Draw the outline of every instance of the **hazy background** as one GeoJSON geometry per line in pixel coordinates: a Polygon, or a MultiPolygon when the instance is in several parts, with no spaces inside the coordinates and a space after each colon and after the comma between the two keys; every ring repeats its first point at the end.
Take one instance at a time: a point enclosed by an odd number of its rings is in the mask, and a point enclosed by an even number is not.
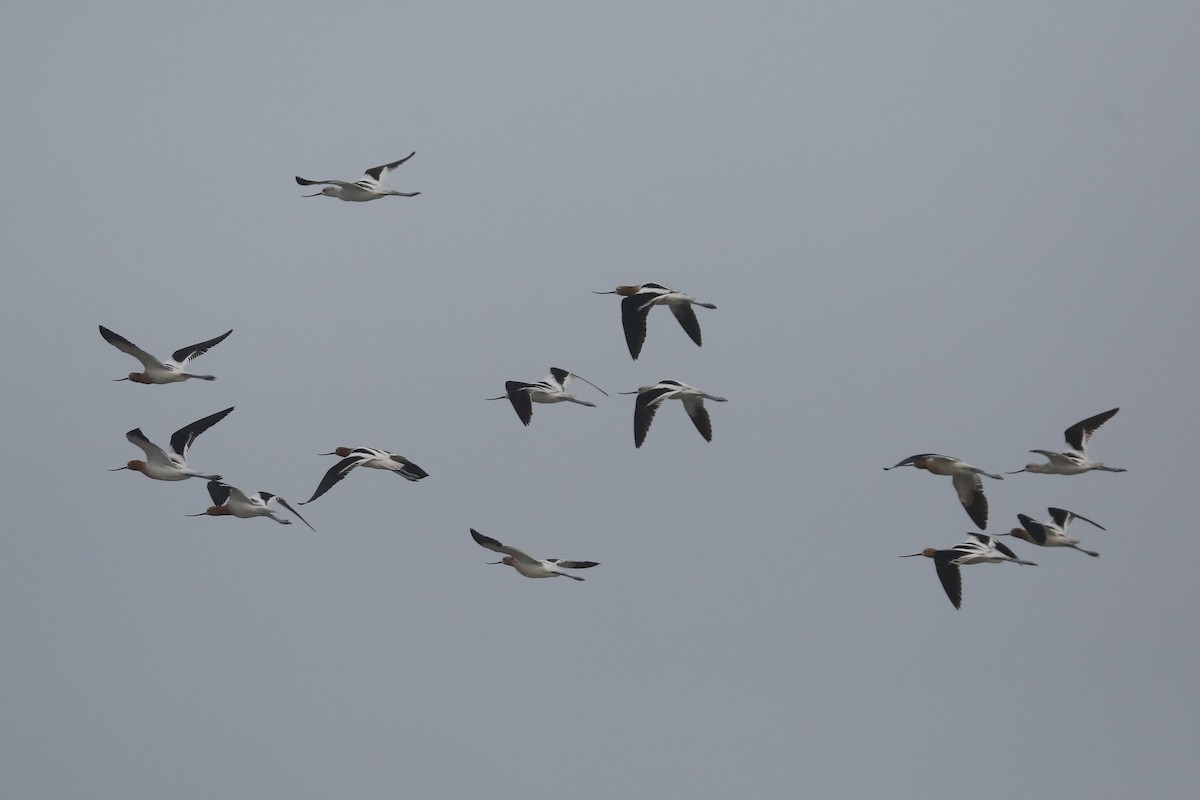
{"type": "Polygon", "coordinates": [[[0,26],[4,407],[7,413],[0,607],[0,793],[13,798],[1041,798],[1193,798],[1200,775],[1195,496],[1200,207],[1200,7],[1189,3],[953,3],[253,4],[213,2],[178,10],[153,3],[9,5],[0,26]],[[1035,448],[1059,449],[1067,425],[1117,405],[1123,410],[1093,438],[1090,455],[1130,471],[1065,478],[1022,474],[988,484],[992,534],[1060,505],[1108,527],[1071,529],[1103,557],[1013,545],[1040,567],[966,567],[962,611],[951,608],[928,560],[895,556],[958,542],[971,527],[946,478],[879,468],[921,451],[958,456],[991,471],[1019,469],[1035,448]],[[260,520],[185,518],[210,504],[202,480],[169,484],[106,470],[140,455],[123,434],[139,425],[153,441],[230,404],[237,410],[198,440],[189,460],[241,487],[306,500],[341,445],[391,448],[430,471],[420,484],[361,469],[303,512],[319,533],[260,520]],[[653,311],[641,359],[628,358],[616,299],[588,293],[646,280],[672,285],[720,307],[698,311],[706,344],[697,349],[665,310],[653,311]],[[158,354],[235,329],[195,366],[220,380],[159,387],[108,382],[138,366],[99,338],[100,323],[158,354]],[[675,402],[662,408],[642,450],[633,449],[631,388],[670,376],[730,399],[711,408],[715,440],[705,444],[675,402]],[[599,407],[537,406],[529,429],[495,396],[507,379],[540,380],[553,364],[580,373],[613,395],[574,386],[599,407]],[[292,176],[348,179],[416,150],[387,185],[423,195],[355,204],[302,196],[292,176]],[[470,540],[469,526],[540,556],[600,560],[584,582],[524,580],[470,540]]]}

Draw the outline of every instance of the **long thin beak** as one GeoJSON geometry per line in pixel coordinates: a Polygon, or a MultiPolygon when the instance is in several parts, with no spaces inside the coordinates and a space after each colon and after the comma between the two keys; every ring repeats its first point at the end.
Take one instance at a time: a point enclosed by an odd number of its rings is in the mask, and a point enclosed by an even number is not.
{"type": "Polygon", "coordinates": [[[320,196],[324,193],[320,192],[316,193],[302,196],[303,197],[311,197],[320,196]]]}
{"type": "Polygon", "coordinates": [[[640,393],[636,390],[632,391],[624,392],[618,392],[618,394],[625,395],[631,395],[638,394],[640,393]]]}
{"type": "Polygon", "coordinates": [[[106,470],[109,471],[116,471],[125,470],[129,469],[128,466],[123,466],[117,468],[106,470]]]}
{"type": "Polygon", "coordinates": [[[485,562],[486,564],[491,565],[500,565],[504,563],[503,561],[498,561],[496,562],[485,562]]]}
{"type": "Polygon", "coordinates": [[[913,554],[902,555],[898,557],[912,557],[925,555],[922,553],[915,553],[913,554]]]}
{"type": "Polygon", "coordinates": [[[1013,474],[1017,474],[1022,472],[1026,472],[1027,470],[1023,468],[1023,469],[1015,471],[1009,472],[1004,473],[1009,475],[1013,474]]]}
{"type": "Polygon", "coordinates": [[[202,513],[194,514],[185,514],[185,516],[189,517],[193,517],[206,516],[208,512],[200,512],[202,513]]]}
{"type": "Polygon", "coordinates": [[[330,452],[328,453],[321,453],[318,455],[336,455],[336,452],[330,452]]]}
{"type": "Polygon", "coordinates": [[[599,294],[615,294],[618,292],[614,291],[594,291],[593,289],[592,293],[599,294]]]}
{"type": "Polygon", "coordinates": [[[116,379],[112,379],[113,383],[114,382],[126,381],[130,379],[127,377],[123,377],[125,378],[116,379]]]}
{"type": "Polygon", "coordinates": [[[506,399],[508,395],[502,395],[497,397],[484,398],[487,400],[495,400],[506,399]]]}

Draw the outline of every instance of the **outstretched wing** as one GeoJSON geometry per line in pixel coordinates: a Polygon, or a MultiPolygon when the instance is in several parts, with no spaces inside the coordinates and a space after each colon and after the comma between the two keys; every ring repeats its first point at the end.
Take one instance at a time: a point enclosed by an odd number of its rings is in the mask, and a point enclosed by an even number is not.
{"type": "Polygon", "coordinates": [[[983,490],[982,481],[980,475],[976,473],[956,473],[952,480],[954,487],[962,505],[974,523],[981,529],[986,529],[988,517],[988,502],[983,490]]]}
{"type": "Polygon", "coordinates": [[[682,400],[683,406],[697,429],[706,441],[712,441],[712,429],[710,417],[702,398],[691,397],[685,396],[682,400]]]}
{"type": "Polygon", "coordinates": [[[532,399],[526,390],[531,384],[517,381],[507,381],[505,385],[507,397],[522,423],[526,426],[530,424],[532,416],[532,399]]]}
{"type": "Polygon", "coordinates": [[[222,341],[232,333],[232,328],[229,331],[215,338],[179,349],[173,353],[172,358],[181,364],[185,364],[191,360],[205,353],[214,346],[222,341]]]}
{"type": "Polygon", "coordinates": [[[621,303],[622,313],[622,323],[629,351],[633,359],[637,359],[643,346],[646,337],[647,319],[651,304],[646,303],[646,294],[636,294],[624,298],[621,303]]]}
{"type": "Polygon", "coordinates": [[[156,358],[120,335],[105,327],[100,324],[99,331],[104,339],[119,350],[136,358],[148,370],[155,367],[161,368],[165,366],[156,358]]]}
{"type": "Polygon", "coordinates": [[[206,485],[214,506],[221,506],[225,504],[229,497],[232,489],[229,485],[216,480],[210,480],[206,485]]]}
{"type": "Polygon", "coordinates": [[[701,330],[693,308],[690,303],[683,303],[679,304],[672,304],[670,307],[676,318],[685,331],[698,347],[702,344],[701,337],[701,330]]]}
{"type": "Polygon", "coordinates": [[[1094,416],[1077,423],[1068,428],[1064,433],[1067,444],[1073,450],[1085,454],[1088,442],[1093,434],[1098,428],[1119,411],[1119,407],[1094,416]]]}
{"type": "Polygon", "coordinates": [[[359,454],[349,456],[341,460],[326,472],[314,493],[308,501],[303,501],[300,505],[311,503],[326,492],[345,477],[350,471],[371,456],[359,454]]]}
{"type": "Polygon", "coordinates": [[[399,160],[383,165],[367,169],[364,174],[376,182],[381,184],[390,172],[410,159],[415,155],[415,150],[407,156],[399,160]]]}
{"type": "Polygon", "coordinates": [[[172,450],[186,460],[187,452],[198,436],[221,420],[235,408],[233,406],[191,423],[176,431],[171,437],[170,442],[172,450]]]}
{"type": "Polygon", "coordinates": [[[641,447],[647,435],[657,410],[665,395],[675,390],[668,387],[658,386],[639,394],[635,403],[634,426],[635,447],[641,447]]]}

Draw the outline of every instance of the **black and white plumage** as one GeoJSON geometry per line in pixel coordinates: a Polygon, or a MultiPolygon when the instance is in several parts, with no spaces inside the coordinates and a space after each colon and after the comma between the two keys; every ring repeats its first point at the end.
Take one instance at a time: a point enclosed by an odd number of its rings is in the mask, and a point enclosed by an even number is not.
{"type": "Polygon", "coordinates": [[[988,503],[983,491],[981,475],[985,475],[993,479],[1002,480],[1003,476],[987,472],[971,465],[957,458],[930,453],[926,453],[908,457],[892,467],[883,467],[884,471],[903,466],[909,466],[928,471],[936,475],[951,476],[956,493],[964,509],[975,524],[981,529],[986,530],[988,517],[988,503]]]}
{"type": "Polygon", "coordinates": [[[487,562],[491,564],[502,564],[514,567],[521,575],[531,578],[567,577],[577,581],[583,581],[583,578],[562,571],[562,569],[583,569],[597,566],[600,562],[586,561],[574,561],[554,558],[541,560],[533,558],[519,549],[504,545],[495,539],[484,535],[474,529],[470,529],[471,536],[480,545],[490,550],[504,554],[504,558],[498,562],[487,562]]]}
{"type": "Polygon", "coordinates": [[[326,185],[321,191],[304,197],[327,196],[334,197],[344,201],[363,202],[374,200],[387,196],[415,197],[421,192],[405,193],[383,188],[382,182],[390,172],[410,159],[415,155],[415,151],[402,159],[366,170],[363,179],[353,182],[337,180],[311,180],[296,176],[295,181],[301,186],[326,185]]]}
{"type": "Polygon", "coordinates": [[[172,355],[170,360],[162,361],[113,331],[101,325],[98,330],[106,341],[119,350],[137,359],[143,366],[144,372],[131,372],[127,377],[113,380],[120,381],[127,380],[143,384],[164,384],[178,382],[193,378],[208,381],[216,380],[215,376],[190,373],[185,370],[190,362],[221,342],[232,333],[232,329],[221,335],[212,339],[178,349],[172,355]]]}
{"type": "Polygon", "coordinates": [[[657,283],[619,286],[614,291],[593,293],[622,295],[622,323],[630,355],[636,360],[641,352],[646,336],[648,312],[654,305],[667,305],[685,331],[698,347],[702,344],[701,330],[693,308],[694,304],[709,309],[717,309],[714,304],[699,301],[691,296],[657,283]]]}
{"type": "Polygon", "coordinates": [[[711,442],[713,434],[709,414],[704,404],[705,399],[717,402],[727,402],[726,398],[708,394],[697,388],[672,379],[664,379],[653,385],[640,387],[634,392],[625,392],[621,394],[637,394],[634,417],[634,433],[635,447],[641,447],[646,437],[657,410],[664,401],[671,399],[679,399],[692,422],[705,440],[711,442]]]}
{"type": "Polygon", "coordinates": [[[906,555],[901,557],[925,556],[934,560],[938,577],[948,597],[956,609],[961,608],[962,588],[960,566],[973,564],[1010,562],[1023,565],[1036,566],[1036,563],[1018,558],[1012,550],[991,536],[978,533],[967,533],[969,539],[948,549],[925,548],[922,552],[906,555]]]}
{"type": "Polygon", "coordinates": [[[294,515],[315,532],[311,525],[283,498],[269,492],[261,491],[248,495],[237,488],[217,480],[210,480],[207,486],[213,505],[204,512],[185,516],[233,516],[239,518],[267,517],[281,524],[292,524],[290,520],[280,517],[271,506],[277,504],[294,515]]]}
{"type": "Polygon", "coordinates": [[[427,472],[403,456],[380,449],[365,447],[350,448],[346,447],[338,447],[332,452],[320,454],[342,456],[341,460],[326,472],[310,499],[298,504],[302,505],[313,502],[340,481],[355,468],[362,467],[390,471],[410,481],[418,481],[428,476],[427,472]]]}
{"type": "Polygon", "coordinates": [[[1097,461],[1090,460],[1087,454],[1087,445],[1093,433],[1120,410],[1118,407],[1076,423],[1064,431],[1064,436],[1068,449],[1063,452],[1036,449],[1029,452],[1043,455],[1049,460],[1045,464],[1027,464],[1025,468],[1007,474],[1014,474],[1025,472],[1047,474],[1073,475],[1095,470],[1111,472],[1126,472],[1124,468],[1111,467],[1097,461]]]}
{"type": "Polygon", "coordinates": [[[1081,540],[1067,536],[1066,531],[1072,520],[1079,519],[1089,523],[1102,531],[1107,529],[1090,519],[1061,508],[1050,507],[1048,511],[1051,517],[1051,522],[1040,522],[1024,514],[1016,515],[1023,528],[1013,528],[1008,535],[1045,547],[1063,547],[1075,549],[1094,557],[1099,557],[1099,552],[1086,550],[1078,546],[1081,540]]]}
{"type": "Polygon", "coordinates": [[[186,460],[190,448],[198,436],[228,415],[235,407],[230,407],[188,424],[175,432],[170,439],[170,450],[166,451],[148,440],[139,428],[130,431],[125,435],[128,441],[142,449],[146,456],[146,461],[132,460],[124,466],[109,471],[115,471],[127,469],[140,472],[151,479],[172,481],[198,477],[208,480],[219,480],[221,476],[201,473],[189,467],[186,460]]]}
{"type": "Polygon", "coordinates": [[[510,380],[505,383],[506,394],[485,399],[492,400],[508,399],[520,420],[526,427],[530,424],[532,417],[532,403],[549,403],[570,402],[595,408],[595,403],[574,397],[565,391],[572,379],[580,379],[607,396],[605,391],[581,376],[553,366],[548,376],[541,381],[532,383],[510,380]]]}

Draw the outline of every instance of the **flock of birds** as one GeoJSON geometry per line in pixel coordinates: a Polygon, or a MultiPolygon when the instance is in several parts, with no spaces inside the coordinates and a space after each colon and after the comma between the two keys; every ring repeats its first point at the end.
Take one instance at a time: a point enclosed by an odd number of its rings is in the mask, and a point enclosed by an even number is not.
{"type": "MultiPolygon", "coordinates": [[[[127,440],[145,452],[145,460],[131,460],[117,470],[135,470],[155,480],[175,481],[196,477],[205,479],[212,504],[206,511],[188,516],[266,517],[282,524],[292,524],[276,508],[287,510],[312,530],[312,526],[283,497],[263,490],[251,494],[221,481],[221,475],[201,473],[188,465],[187,456],[196,438],[234,411],[232,406],[186,425],[171,435],[167,450],[153,443],[137,428],[126,433],[127,440]]],[[[702,345],[701,329],[693,307],[713,309],[717,306],[657,283],[618,286],[614,291],[594,293],[621,295],[622,326],[630,355],[636,361],[645,343],[649,311],[656,306],[667,306],[695,345],[702,345]]],[[[944,590],[956,609],[962,607],[961,565],[1008,562],[1036,566],[990,535],[970,532],[967,540],[946,549],[930,548],[901,557],[931,557],[944,590]]],[[[621,394],[637,394],[634,412],[634,447],[642,447],[658,408],[665,400],[678,399],[703,439],[712,441],[712,422],[703,401],[723,402],[727,400],[671,378],[621,394]]],[[[120,379],[148,385],[174,383],[192,379],[215,381],[215,376],[189,372],[189,363],[226,339],[233,331],[175,351],[169,360],[161,360],[109,329],[99,325],[101,336],[110,344],[141,362],[144,370],[120,379]]],[[[954,457],[925,453],[908,457],[886,470],[907,466],[950,477],[959,500],[976,527],[987,530],[988,502],[983,490],[982,476],[1002,481],[1003,475],[990,473],[954,457]]],[[[1074,424],[1065,431],[1066,451],[1031,450],[1048,458],[1045,463],[1033,463],[1013,472],[1072,475],[1093,471],[1124,472],[1088,458],[1087,445],[1094,432],[1120,410],[1115,408],[1074,424]]],[[[429,474],[402,455],[371,447],[339,447],[327,454],[341,459],[324,474],[310,498],[297,505],[313,503],[357,467],[386,470],[415,483],[429,474]]],[[[532,422],[533,404],[574,403],[592,407],[596,404],[567,393],[568,385],[577,378],[607,396],[607,392],[579,375],[554,366],[547,377],[538,382],[506,381],[504,394],[487,400],[508,399],[523,426],[532,422]]],[[[399,192],[382,187],[387,175],[413,157],[415,152],[399,160],[369,169],[359,181],[294,179],[302,186],[322,185],[322,190],[304,197],[327,196],[350,202],[365,202],[389,196],[414,197],[421,192],[399,192]]],[[[512,566],[521,575],[532,578],[562,577],[585,580],[565,571],[596,567],[599,562],[536,558],[470,528],[475,543],[504,556],[500,561],[488,563],[512,566]]],[[[1067,536],[1068,525],[1077,518],[1105,530],[1090,519],[1064,509],[1050,507],[1050,521],[1040,522],[1024,514],[1017,514],[1021,527],[1004,534],[1039,546],[1073,548],[1094,557],[1100,553],[1079,547],[1080,540],[1067,536]]]]}
{"type": "MultiPolygon", "coordinates": [[[[1036,562],[1020,559],[1011,548],[989,535],[971,532],[968,540],[945,549],[929,548],[902,557],[924,556],[933,559],[940,582],[954,607],[960,609],[962,600],[961,565],[1008,562],[1036,567],[1036,562]]],[[[955,457],[926,453],[908,457],[885,471],[908,465],[937,475],[950,476],[958,498],[971,520],[982,530],[987,530],[988,502],[983,490],[982,476],[1002,481],[1003,475],[986,472],[955,457]]],[[[1023,472],[1058,475],[1077,475],[1092,471],[1125,472],[1124,468],[1112,467],[1088,458],[1087,445],[1095,431],[1118,412],[1120,408],[1114,408],[1071,425],[1064,433],[1067,449],[1061,452],[1037,449],[1029,451],[1047,457],[1047,462],[1027,464],[1024,468],[1006,474],[1017,474],[1023,472]]],[[[1102,530],[1102,526],[1083,516],[1060,508],[1050,507],[1050,521],[1040,522],[1024,514],[1017,514],[1021,527],[1000,535],[1018,538],[1041,547],[1067,547],[1097,558],[1100,553],[1079,547],[1080,540],[1068,536],[1066,530],[1073,520],[1080,519],[1102,530]]]]}
{"type": "MultiPolygon", "coordinates": [[[[222,481],[221,475],[200,472],[188,464],[188,455],[196,439],[235,410],[232,406],[183,426],[171,435],[167,449],[151,442],[139,428],[127,432],[126,439],[145,453],[145,460],[135,459],[111,471],[133,470],[155,480],[176,481],[194,478],[205,479],[212,505],[202,512],[186,516],[266,517],[280,524],[293,524],[278,511],[284,509],[314,531],[311,524],[283,497],[267,491],[249,493],[222,481]]],[[[636,361],[645,343],[648,315],[653,306],[667,305],[695,345],[702,345],[701,329],[692,306],[716,309],[713,305],[657,283],[618,286],[614,291],[594,293],[621,295],[622,325],[630,354],[636,361]]],[[[189,371],[191,362],[225,340],[233,331],[175,351],[169,359],[159,359],[103,325],[98,330],[106,342],[141,362],[143,370],[115,380],[150,385],[172,384],[192,379],[214,381],[216,376],[189,371]]],[[[636,394],[633,437],[637,448],[642,447],[658,407],[666,400],[677,398],[705,441],[712,441],[712,424],[703,400],[727,401],[671,378],[624,394],[636,394]]],[[[425,470],[399,454],[368,447],[339,447],[325,455],[337,455],[341,460],[325,472],[310,498],[296,505],[313,503],[357,467],[386,470],[414,482],[429,476],[425,470]]],[[[506,381],[505,394],[488,400],[508,399],[521,422],[528,427],[532,419],[532,404],[569,402],[592,407],[596,404],[567,393],[568,383],[578,378],[607,396],[605,391],[575,373],[554,366],[547,377],[539,382],[506,381]]],[[[363,178],[357,181],[295,179],[300,186],[324,186],[320,191],[303,197],[327,196],[350,202],[366,202],[389,196],[414,197],[421,192],[399,192],[382,187],[388,174],[415,156],[415,151],[402,159],[366,170],[363,178]]],[[[471,536],[480,546],[504,555],[500,561],[488,563],[509,565],[526,578],[564,577],[585,580],[562,570],[592,568],[599,562],[535,558],[471,529],[471,536]]]]}

